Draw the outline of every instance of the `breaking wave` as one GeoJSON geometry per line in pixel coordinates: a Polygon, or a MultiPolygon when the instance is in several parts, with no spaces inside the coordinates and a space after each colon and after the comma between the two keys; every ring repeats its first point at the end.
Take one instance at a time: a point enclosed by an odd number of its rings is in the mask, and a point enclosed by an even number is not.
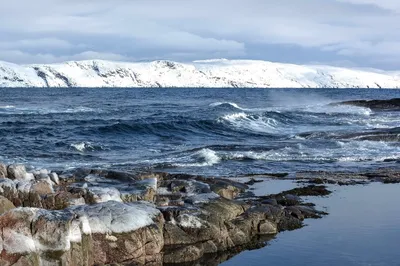
{"type": "Polygon", "coordinates": [[[70,147],[77,151],[82,152],[91,151],[95,151],[104,150],[104,148],[100,145],[96,145],[90,142],[78,142],[80,143],[76,143],[70,144],[70,147]]]}
{"type": "Polygon", "coordinates": [[[227,123],[227,124],[239,129],[262,133],[276,133],[279,123],[276,119],[265,117],[261,115],[247,114],[243,112],[239,113],[235,113],[222,116],[218,121],[222,123],[227,123]]]}

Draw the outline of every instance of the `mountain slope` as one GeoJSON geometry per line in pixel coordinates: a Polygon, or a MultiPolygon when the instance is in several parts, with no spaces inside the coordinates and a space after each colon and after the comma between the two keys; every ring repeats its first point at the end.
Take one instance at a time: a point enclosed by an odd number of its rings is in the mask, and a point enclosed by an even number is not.
{"type": "Polygon", "coordinates": [[[83,61],[74,61],[57,64],[27,65],[17,65],[4,62],[0,62],[0,87],[246,87],[301,88],[305,87],[320,88],[400,88],[400,77],[398,73],[359,70],[326,66],[313,66],[286,64],[252,60],[222,60],[213,60],[195,61],[191,63],[180,63],[169,61],[157,61],[145,63],[126,63],[97,60],[83,61]]]}

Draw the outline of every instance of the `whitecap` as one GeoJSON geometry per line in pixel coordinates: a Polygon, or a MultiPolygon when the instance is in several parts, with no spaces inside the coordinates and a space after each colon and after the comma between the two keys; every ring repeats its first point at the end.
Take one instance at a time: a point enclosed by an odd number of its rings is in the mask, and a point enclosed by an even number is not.
{"type": "Polygon", "coordinates": [[[174,166],[179,167],[198,167],[211,166],[217,164],[221,161],[221,157],[214,150],[206,148],[204,148],[194,154],[194,158],[201,162],[191,163],[179,163],[173,164],[174,166]]]}
{"type": "Polygon", "coordinates": [[[80,152],[91,151],[100,149],[104,149],[102,148],[104,147],[96,145],[90,142],[79,142],[81,143],[76,143],[70,144],[71,147],[80,152]]]}
{"type": "Polygon", "coordinates": [[[4,106],[0,106],[0,109],[12,109],[16,107],[12,105],[6,105],[4,106]]]}
{"type": "Polygon", "coordinates": [[[241,107],[237,104],[232,102],[216,102],[211,104],[208,106],[215,107],[223,105],[229,105],[237,109],[242,110],[248,110],[246,109],[241,107]]]}
{"type": "Polygon", "coordinates": [[[249,130],[254,132],[269,133],[274,133],[277,131],[278,123],[276,119],[270,118],[265,118],[261,116],[255,115],[250,115],[242,112],[240,113],[236,113],[225,115],[218,119],[219,122],[224,122],[236,128],[239,128],[243,130],[249,130]]]}

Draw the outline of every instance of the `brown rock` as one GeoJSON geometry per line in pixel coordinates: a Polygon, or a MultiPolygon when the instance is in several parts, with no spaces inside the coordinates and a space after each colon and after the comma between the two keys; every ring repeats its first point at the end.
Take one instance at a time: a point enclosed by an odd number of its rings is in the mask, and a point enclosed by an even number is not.
{"type": "Polygon", "coordinates": [[[45,195],[53,193],[53,188],[51,183],[46,181],[47,180],[38,180],[40,181],[36,181],[33,185],[32,183],[31,193],[33,193],[41,195],[45,195]]]}
{"type": "Polygon", "coordinates": [[[4,164],[0,163],[0,178],[6,178],[8,177],[7,170],[7,166],[4,164]]]}
{"type": "Polygon", "coordinates": [[[195,261],[201,258],[204,254],[203,249],[196,246],[184,246],[170,251],[164,255],[164,259],[163,262],[166,263],[181,263],[186,262],[195,261]]]}
{"type": "Polygon", "coordinates": [[[6,198],[2,196],[0,196],[0,215],[6,212],[11,209],[14,209],[15,207],[13,203],[6,198]]]}

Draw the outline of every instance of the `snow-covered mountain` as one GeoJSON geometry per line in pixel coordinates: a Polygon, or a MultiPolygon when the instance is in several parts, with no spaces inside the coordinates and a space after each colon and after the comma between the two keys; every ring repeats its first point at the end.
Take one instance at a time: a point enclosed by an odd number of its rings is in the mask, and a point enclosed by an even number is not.
{"type": "Polygon", "coordinates": [[[371,71],[316,65],[297,65],[251,60],[231,60],[219,59],[211,60],[195,61],[191,63],[179,63],[171,61],[158,61],[142,63],[132,63],[112,62],[99,60],[81,61],[74,61],[57,64],[18,65],[4,62],[0,62],[0,87],[246,87],[301,88],[305,87],[320,88],[400,88],[400,74],[395,72],[371,71]]]}

